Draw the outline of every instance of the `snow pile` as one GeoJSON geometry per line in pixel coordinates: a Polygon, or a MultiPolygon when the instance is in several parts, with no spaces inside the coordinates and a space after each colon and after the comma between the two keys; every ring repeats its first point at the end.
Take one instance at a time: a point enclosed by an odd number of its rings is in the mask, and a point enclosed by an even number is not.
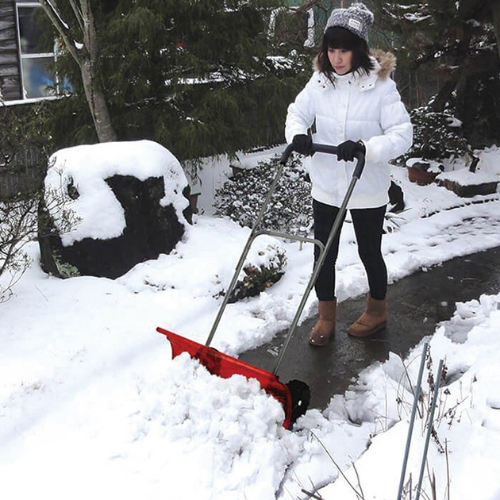
{"type": "Polygon", "coordinates": [[[488,183],[494,182],[498,182],[498,178],[487,174],[480,171],[475,173],[468,171],[465,172],[458,170],[455,171],[447,172],[438,175],[437,179],[441,181],[449,180],[450,181],[455,182],[461,185],[473,186],[488,183]]]}
{"type": "MultiPolygon", "coordinates": [[[[228,220],[199,220],[195,227],[186,227],[186,236],[169,255],[161,254],[157,260],[140,263],[118,280],[131,290],[138,293],[147,289],[164,290],[168,288],[174,288],[195,297],[216,297],[226,288],[230,281],[236,266],[227,266],[228,262],[236,264],[243,249],[241,243],[250,236],[250,230],[236,225],[228,220]],[[201,259],[199,252],[201,244],[205,246],[201,259]],[[221,259],[221,249],[223,249],[225,259],[221,259]],[[216,238],[210,242],[215,233],[216,238]]],[[[285,253],[285,248],[279,240],[268,236],[260,236],[255,241],[248,254],[245,265],[275,267],[279,254],[285,253]]]]}
{"type": "Polygon", "coordinates": [[[465,186],[496,182],[500,181],[500,174],[497,163],[498,161],[498,147],[495,146],[484,150],[475,151],[476,156],[480,159],[480,161],[475,172],[470,172],[467,166],[459,163],[461,168],[457,168],[440,174],[437,179],[442,181],[447,180],[455,182],[460,185],[465,186]]]}
{"type": "MultiPolygon", "coordinates": [[[[27,245],[34,263],[14,289],[15,295],[0,306],[0,497],[15,500],[39,497],[57,500],[118,497],[122,500],[177,498],[208,500],[275,499],[298,500],[336,480],[318,493],[326,500],[355,498],[343,475],[368,498],[393,500],[398,485],[412,399],[410,380],[415,383],[422,347],[415,348],[405,361],[392,354],[386,363],[373,365],[364,371],[345,394],[334,396],[326,409],[310,409],[292,432],[282,429],[283,409],[253,382],[238,377],[222,381],[185,356],[172,361],[168,342],[154,330],[159,326],[204,343],[221,302],[215,296],[228,282],[250,231],[230,221],[198,216],[173,254],[139,265],[118,280],[88,277],[58,280],[40,271],[37,243],[27,245]]],[[[436,471],[438,498],[444,498],[449,464],[451,498],[459,500],[499,498],[500,434],[498,388],[500,380],[500,295],[458,305],[455,316],[440,327],[431,342],[432,374],[441,358],[446,361],[447,375],[436,415],[437,434],[446,455],[433,440],[429,452],[429,471],[436,471]]],[[[500,245],[500,198],[498,194],[464,200],[442,187],[409,184],[405,169],[393,167],[393,176],[403,187],[407,209],[401,216],[399,229],[384,236],[383,250],[392,281],[449,259],[500,245]]],[[[288,270],[280,281],[260,296],[229,305],[214,339],[214,347],[233,355],[265,342],[290,325],[312,270],[312,251],[285,240],[288,270]]],[[[366,278],[354,246],[353,226],[347,221],[343,229],[338,264],[338,300],[367,292],[366,278]]],[[[416,484],[423,444],[424,421],[417,421],[408,471],[416,484]]],[[[499,150],[490,150],[482,158],[492,170],[499,167],[499,150]]],[[[316,301],[312,296],[305,307],[304,318],[316,313],[316,301]]],[[[264,239],[255,248],[256,259],[269,242],[264,239]]],[[[431,395],[426,382],[423,415],[431,395]]],[[[425,492],[431,493],[426,471],[425,492]]]]}
{"type": "MultiPolygon", "coordinates": [[[[173,310],[171,314],[166,313],[160,324],[177,333],[201,343],[205,342],[215,315],[214,310],[219,304],[216,299],[228,288],[250,230],[225,219],[199,218],[194,227],[187,227],[186,236],[169,255],[161,254],[159,258],[139,264],[117,281],[133,294],[146,294],[160,292],[172,302],[173,310]]],[[[242,301],[232,305],[226,310],[212,346],[231,355],[235,355],[271,339],[274,332],[284,329],[293,318],[294,311],[289,309],[291,304],[298,304],[300,297],[293,297],[291,303],[282,304],[280,299],[263,292],[256,303],[242,301]]],[[[264,235],[255,239],[244,264],[272,267],[279,255],[285,252],[285,244],[272,237],[264,235]]],[[[288,269],[282,280],[296,275],[307,276],[308,269],[288,269]]],[[[287,246],[286,255],[296,256],[299,249],[287,246]]],[[[301,257],[309,261],[309,256],[300,251],[301,257]]],[[[283,286],[278,282],[272,289],[283,286]]],[[[243,279],[243,270],[238,279],[243,279]]]]}
{"type": "MultiPolygon", "coordinates": [[[[446,376],[438,397],[434,420],[435,433],[430,443],[423,485],[424,490],[430,496],[430,482],[434,480],[438,498],[468,499],[473,498],[498,498],[500,494],[500,464],[498,454],[500,447],[500,396],[498,389],[500,382],[500,294],[496,296],[485,296],[458,306],[454,316],[437,330],[430,343],[430,355],[424,375],[423,388],[425,396],[420,408],[423,419],[417,417],[410,452],[406,481],[410,480],[414,495],[419,476],[425,441],[426,423],[429,416],[430,403],[433,392],[429,387],[429,374],[437,379],[438,360],[443,359],[446,376]]],[[[407,371],[414,387],[422,349],[421,345],[409,355],[404,364],[393,358],[382,366],[368,369],[361,376],[357,386],[366,397],[356,397],[354,406],[346,393],[346,407],[350,416],[363,422],[371,420],[373,415],[385,415],[394,422],[403,419],[388,431],[375,437],[369,449],[348,472],[345,479],[341,479],[321,491],[322,499],[358,499],[357,493],[363,492],[365,498],[396,499],[402,466],[413,396],[408,390],[407,371]]]]}
{"type": "Polygon", "coordinates": [[[64,247],[88,237],[95,239],[111,239],[120,236],[126,226],[124,210],[105,180],[115,175],[132,176],[144,181],[151,177],[164,177],[165,195],[160,201],[161,206],[173,205],[180,221],[184,220],[182,213],[189,203],[182,193],[188,182],[179,161],[164,147],[152,141],[143,140],[131,142],[117,142],[78,146],[58,151],[51,157],[49,163],[50,167],[45,180],[46,203],[49,208],[53,207],[51,214],[54,218],[57,227],[63,231],[61,237],[64,247]],[[64,232],[64,215],[70,209],[77,222],[70,232],[64,232]],[[76,198],[71,192],[72,188],[76,188],[78,194],[76,198]]]}
{"type": "Polygon", "coordinates": [[[210,491],[211,498],[224,499],[248,498],[257,500],[273,497],[282,479],[286,466],[297,457],[290,454],[296,437],[282,428],[284,413],[282,407],[276,400],[267,396],[255,380],[249,381],[241,376],[234,376],[230,379],[223,379],[213,376],[197,362],[190,359],[187,354],[182,354],[167,367],[160,384],[155,385],[153,392],[144,382],[134,404],[139,410],[132,418],[138,425],[140,446],[134,443],[134,447],[145,453],[158,447],[158,443],[168,444],[169,454],[176,449],[183,452],[172,454],[165,465],[173,482],[169,488],[185,498],[206,498],[202,491],[210,491]],[[191,471],[192,477],[186,482],[186,471],[191,471]]]}

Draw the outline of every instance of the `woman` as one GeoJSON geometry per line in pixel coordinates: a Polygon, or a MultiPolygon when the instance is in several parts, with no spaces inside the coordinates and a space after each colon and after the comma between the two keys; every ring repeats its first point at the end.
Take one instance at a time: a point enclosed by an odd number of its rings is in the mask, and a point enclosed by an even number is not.
{"type": "MultiPolygon", "coordinates": [[[[359,254],[367,274],[369,289],[366,308],[358,320],[349,327],[348,334],[357,337],[366,337],[385,327],[387,319],[386,295],[387,287],[387,272],[381,250],[381,239],[390,183],[390,169],[388,161],[405,153],[412,144],[412,128],[408,114],[393,81],[389,76],[395,65],[395,57],[389,53],[378,53],[378,59],[370,55],[367,42],[369,27],[373,21],[373,15],[362,3],[355,3],[350,8],[334,10],[327,23],[320,52],[317,59],[317,68],[309,82],[289,107],[286,121],[285,134],[288,143],[293,143],[296,151],[305,155],[310,154],[312,142],[338,146],[337,160],[331,155],[316,153],[310,160],[309,172],[312,183],[313,211],[315,237],[325,243],[352,176],[354,155],[360,151],[365,154],[366,164],[361,178],[357,183],[348,205],[354,226],[359,254]],[[313,123],[315,130],[311,137],[309,133],[313,123]]],[[[335,329],[336,298],[335,293],[335,264],[339,247],[340,233],[336,238],[315,284],[315,289],[319,303],[319,318],[310,335],[310,344],[317,346],[326,345],[335,329]]],[[[316,247],[314,256],[317,261],[319,252],[316,247]]]]}

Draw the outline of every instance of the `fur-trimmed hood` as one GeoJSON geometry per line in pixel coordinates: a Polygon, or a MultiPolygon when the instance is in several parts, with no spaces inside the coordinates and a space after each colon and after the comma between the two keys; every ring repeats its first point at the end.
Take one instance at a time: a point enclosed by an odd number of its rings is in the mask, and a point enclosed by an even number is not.
{"type": "Polygon", "coordinates": [[[377,61],[378,65],[375,70],[379,78],[384,79],[390,76],[391,73],[395,70],[396,66],[396,58],[393,53],[384,51],[380,49],[372,49],[369,54],[377,61]]]}

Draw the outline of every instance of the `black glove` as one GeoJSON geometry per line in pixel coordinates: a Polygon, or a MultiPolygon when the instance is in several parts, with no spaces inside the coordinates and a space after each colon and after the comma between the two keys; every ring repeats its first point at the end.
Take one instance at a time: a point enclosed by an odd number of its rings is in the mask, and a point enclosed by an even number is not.
{"type": "Polygon", "coordinates": [[[298,134],[293,137],[292,143],[294,147],[294,151],[298,152],[300,154],[307,155],[311,154],[312,144],[312,140],[310,136],[305,134],[298,134]]]}
{"type": "Polygon", "coordinates": [[[337,156],[338,161],[353,161],[355,157],[354,154],[361,151],[364,155],[366,150],[364,144],[361,142],[356,142],[349,140],[338,145],[337,156]]]}

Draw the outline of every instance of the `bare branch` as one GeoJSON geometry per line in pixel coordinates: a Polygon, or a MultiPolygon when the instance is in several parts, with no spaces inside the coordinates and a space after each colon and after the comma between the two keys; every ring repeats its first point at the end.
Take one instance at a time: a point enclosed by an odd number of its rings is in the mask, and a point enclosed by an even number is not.
{"type": "MultiPolygon", "coordinates": [[[[311,435],[316,439],[328,456],[339,472],[356,495],[357,498],[362,500],[364,498],[364,494],[362,492],[358,492],[349,480],[341,468],[334,459],[326,447],[318,437],[311,431],[311,435]]],[[[358,486],[359,484],[359,475],[358,477],[358,486]]],[[[357,471],[355,471],[355,472],[357,476],[357,471]]]]}
{"type": "Polygon", "coordinates": [[[98,137],[100,142],[107,142],[116,140],[116,134],[113,128],[103,89],[102,83],[97,75],[96,69],[98,58],[98,50],[97,33],[94,19],[89,0],[79,0],[79,6],[77,0],[69,0],[76,17],[76,21],[82,33],[83,43],[78,43],[71,34],[70,27],[64,20],[54,0],[40,0],[40,4],[62,37],[66,47],[80,68],[85,95],[98,137]]]}
{"type": "Polygon", "coordinates": [[[76,0],[69,0],[70,4],[72,8],[76,18],[79,26],[83,33],[84,27],[83,16],[78,6],[75,1],[76,0]]]}
{"type": "Polygon", "coordinates": [[[71,35],[69,26],[64,20],[56,4],[49,0],[40,0],[40,4],[57,30],[60,34],[68,50],[77,63],[80,65],[81,61],[79,52],[76,47],[76,41],[71,35]]]}

